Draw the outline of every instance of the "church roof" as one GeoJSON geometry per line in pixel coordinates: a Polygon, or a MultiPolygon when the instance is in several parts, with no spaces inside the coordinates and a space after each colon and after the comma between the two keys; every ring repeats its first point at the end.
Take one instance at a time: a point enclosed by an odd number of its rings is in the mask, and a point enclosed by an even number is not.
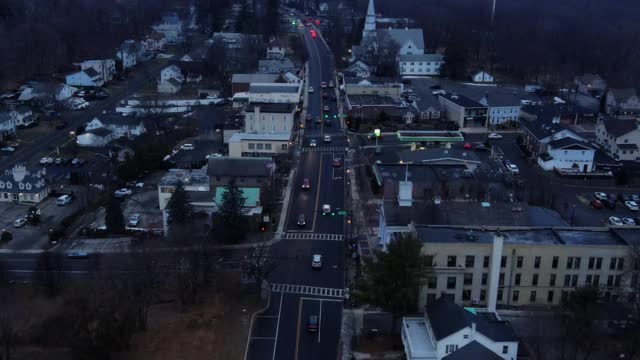
{"type": "Polygon", "coordinates": [[[373,0],[369,0],[369,3],[367,11],[367,16],[374,16],[375,18],[375,13],[374,4],[373,0]]]}
{"type": "Polygon", "coordinates": [[[424,49],[423,31],[421,28],[409,29],[378,29],[378,37],[379,39],[383,33],[387,35],[401,46],[405,44],[409,41],[413,42],[417,49],[424,49]]]}

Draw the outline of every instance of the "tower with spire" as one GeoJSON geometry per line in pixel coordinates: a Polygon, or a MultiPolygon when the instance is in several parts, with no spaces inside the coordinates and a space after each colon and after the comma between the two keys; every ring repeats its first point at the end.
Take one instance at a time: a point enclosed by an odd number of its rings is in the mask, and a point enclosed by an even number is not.
{"type": "Polygon", "coordinates": [[[375,37],[376,31],[376,18],[373,0],[369,0],[369,2],[366,17],[364,26],[362,40],[363,38],[363,43],[371,40],[375,37]]]}

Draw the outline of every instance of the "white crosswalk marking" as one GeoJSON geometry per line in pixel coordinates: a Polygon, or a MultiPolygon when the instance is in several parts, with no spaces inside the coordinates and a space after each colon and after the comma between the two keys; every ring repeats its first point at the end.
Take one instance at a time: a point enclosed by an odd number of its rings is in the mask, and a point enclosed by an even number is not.
{"type": "Polygon", "coordinates": [[[283,235],[283,240],[313,240],[336,241],[344,241],[344,235],[334,234],[310,233],[306,233],[288,232],[283,235]]]}
{"type": "Polygon", "coordinates": [[[301,150],[304,152],[325,152],[342,151],[346,151],[349,149],[345,147],[303,147],[301,150]]]}
{"type": "Polygon", "coordinates": [[[344,297],[344,289],[332,288],[319,287],[300,285],[284,284],[272,283],[271,288],[272,292],[291,293],[307,295],[312,295],[325,297],[340,298],[344,297]]]}
{"type": "Polygon", "coordinates": [[[308,138],[320,138],[324,136],[325,135],[329,135],[332,137],[344,136],[346,134],[342,133],[337,132],[333,133],[305,133],[305,137],[308,138]]]}

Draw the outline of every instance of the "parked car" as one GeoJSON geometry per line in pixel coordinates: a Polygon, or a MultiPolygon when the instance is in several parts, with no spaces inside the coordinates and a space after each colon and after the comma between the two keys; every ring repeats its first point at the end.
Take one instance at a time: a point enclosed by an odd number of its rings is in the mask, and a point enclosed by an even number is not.
{"type": "Polygon", "coordinates": [[[636,224],[635,220],[631,218],[622,218],[622,221],[624,225],[635,226],[636,224]]]}
{"type": "Polygon", "coordinates": [[[594,198],[598,200],[604,200],[608,198],[606,193],[600,192],[594,192],[594,198]]]}
{"type": "Polygon", "coordinates": [[[131,190],[127,188],[123,188],[115,191],[114,193],[116,197],[124,197],[132,194],[132,190],[131,190]]]}
{"type": "Polygon", "coordinates": [[[179,148],[182,150],[188,151],[193,150],[194,150],[194,145],[192,144],[184,144],[179,148]]]}
{"type": "Polygon", "coordinates": [[[0,151],[5,152],[15,152],[16,148],[15,147],[7,146],[8,147],[4,147],[0,148],[0,151]]]}
{"type": "Polygon", "coordinates": [[[488,136],[489,139],[501,139],[502,137],[503,136],[497,133],[490,133],[488,136]]]}
{"type": "Polygon", "coordinates": [[[614,216],[610,216],[608,220],[609,224],[615,226],[622,226],[624,225],[621,219],[617,217],[614,216]]]}
{"type": "Polygon", "coordinates": [[[128,226],[133,227],[135,227],[139,225],[141,219],[141,215],[136,213],[130,215],[128,221],[128,226]]]}
{"type": "Polygon", "coordinates": [[[27,221],[26,217],[25,217],[17,219],[13,223],[13,227],[15,228],[19,228],[23,226],[27,223],[27,221]]]}
{"type": "Polygon", "coordinates": [[[44,157],[40,159],[39,163],[42,165],[47,165],[52,164],[54,163],[54,159],[49,157],[44,157]]]}
{"type": "Polygon", "coordinates": [[[318,254],[314,254],[312,257],[312,268],[319,269],[322,267],[322,255],[318,254]]]}
{"type": "Polygon", "coordinates": [[[638,211],[639,207],[638,208],[638,203],[637,203],[633,201],[625,201],[624,204],[630,211],[638,211]]]}
{"type": "Polygon", "coordinates": [[[327,214],[331,213],[331,206],[328,204],[324,204],[322,208],[322,210],[323,214],[327,214]]]}
{"type": "Polygon", "coordinates": [[[512,164],[509,164],[508,163],[507,168],[512,174],[519,174],[519,169],[516,165],[512,164]]]}
{"type": "Polygon", "coordinates": [[[65,206],[69,204],[72,200],[71,196],[66,194],[61,196],[56,199],[57,206],[65,206]]]}
{"type": "Polygon", "coordinates": [[[304,178],[303,180],[302,189],[305,189],[306,190],[310,188],[310,183],[309,178],[304,178]]]}
{"type": "Polygon", "coordinates": [[[85,160],[78,158],[74,158],[71,162],[72,165],[76,166],[80,166],[84,164],[85,162],[85,160]]]}
{"type": "Polygon", "coordinates": [[[323,81],[322,83],[321,81],[321,88],[326,88],[327,87],[327,83],[323,81]]]}
{"type": "Polygon", "coordinates": [[[604,208],[604,206],[603,202],[597,199],[593,199],[591,202],[591,206],[596,209],[600,209],[604,208]]]}

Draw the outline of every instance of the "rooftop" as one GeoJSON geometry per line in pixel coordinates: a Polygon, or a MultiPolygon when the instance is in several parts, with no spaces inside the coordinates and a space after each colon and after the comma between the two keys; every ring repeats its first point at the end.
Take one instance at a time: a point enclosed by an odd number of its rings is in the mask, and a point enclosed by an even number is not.
{"type": "Polygon", "coordinates": [[[633,119],[621,119],[610,117],[605,117],[600,120],[603,124],[607,133],[617,138],[638,129],[637,121],[633,119]]]}
{"type": "Polygon", "coordinates": [[[232,83],[271,83],[275,82],[279,79],[280,75],[278,74],[269,74],[256,73],[252,74],[232,74],[232,83]]]}
{"type": "Polygon", "coordinates": [[[257,107],[261,113],[290,113],[294,111],[297,105],[290,103],[252,103],[247,105],[246,112],[254,112],[257,107]]]}
{"type": "Polygon", "coordinates": [[[291,137],[291,133],[234,133],[229,140],[230,143],[235,142],[239,142],[243,140],[262,140],[285,141],[289,141],[291,137]]]}
{"type": "Polygon", "coordinates": [[[532,120],[522,119],[520,121],[521,126],[529,131],[536,139],[541,140],[561,131],[566,130],[571,131],[564,125],[559,123],[541,119],[532,120]]]}
{"type": "Polygon", "coordinates": [[[403,325],[404,331],[407,335],[406,339],[408,344],[404,345],[409,347],[409,351],[411,355],[417,358],[427,358],[435,355],[435,345],[432,343],[428,328],[427,327],[424,318],[418,317],[405,317],[403,320],[403,325]]]}
{"type": "Polygon", "coordinates": [[[575,139],[571,137],[565,137],[561,139],[550,141],[548,145],[556,149],[579,150],[593,150],[593,148],[588,142],[575,139]]]}
{"type": "Polygon", "coordinates": [[[616,101],[621,102],[627,101],[630,97],[637,96],[637,91],[633,88],[615,89],[611,88],[608,90],[615,99],[616,101]]]}
{"type": "Polygon", "coordinates": [[[253,82],[250,84],[249,93],[287,93],[298,94],[301,88],[300,84],[276,83],[257,83],[253,82]]]}
{"type": "Polygon", "coordinates": [[[208,159],[208,168],[207,172],[209,176],[242,177],[270,177],[275,170],[275,166],[271,158],[253,158],[231,157],[213,157],[208,159]]]}
{"type": "Polygon", "coordinates": [[[408,41],[412,41],[418,49],[424,49],[423,31],[421,28],[413,29],[377,29],[378,38],[382,38],[388,36],[393,40],[399,44],[400,46],[404,45],[408,41]]]}
{"type": "Polygon", "coordinates": [[[486,108],[486,106],[466,96],[454,93],[449,93],[445,94],[438,95],[441,97],[460,106],[467,108],[486,108]]]}
{"type": "Polygon", "coordinates": [[[348,95],[349,103],[353,106],[396,106],[400,105],[400,102],[389,96],[373,95],[348,95]]]}
{"type": "MultiPolygon", "coordinates": [[[[252,207],[259,206],[260,200],[260,188],[251,188],[241,187],[240,190],[245,198],[245,207],[252,207]]],[[[215,193],[215,203],[219,205],[223,203],[222,197],[228,190],[224,187],[217,187],[215,193]]]]}
{"type": "Polygon", "coordinates": [[[195,169],[191,170],[187,169],[169,169],[161,179],[158,186],[177,186],[179,182],[182,182],[183,186],[188,187],[192,191],[196,190],[199,191],[208,191],[210,186],[209,177],[205,169],[195,169]]]}
{"type": "Polygon", "coordinates": [[[405,55],[399,55],[399,60],[402,61],[408,61],[439,62],[444,61],[444,56],[441,54],[407,54],[405,55]]]}
{"type": "Polygon", "coordinates": [[[443,358],[443,360],[475,360],[479,359],[486,360],[503,360],[503,358],[478,342],[477,341],[473,341],[451,353],[443,358]]]}
{"type": "Polygon", "coordinates": [[[142,124],[142,119],[138,118],[134,116],[124,116],[118,113],[113,114],[102,114],[94,118],[100,121],[101,123],[111,125],[118,125],[137,126],[142,124]]]}

